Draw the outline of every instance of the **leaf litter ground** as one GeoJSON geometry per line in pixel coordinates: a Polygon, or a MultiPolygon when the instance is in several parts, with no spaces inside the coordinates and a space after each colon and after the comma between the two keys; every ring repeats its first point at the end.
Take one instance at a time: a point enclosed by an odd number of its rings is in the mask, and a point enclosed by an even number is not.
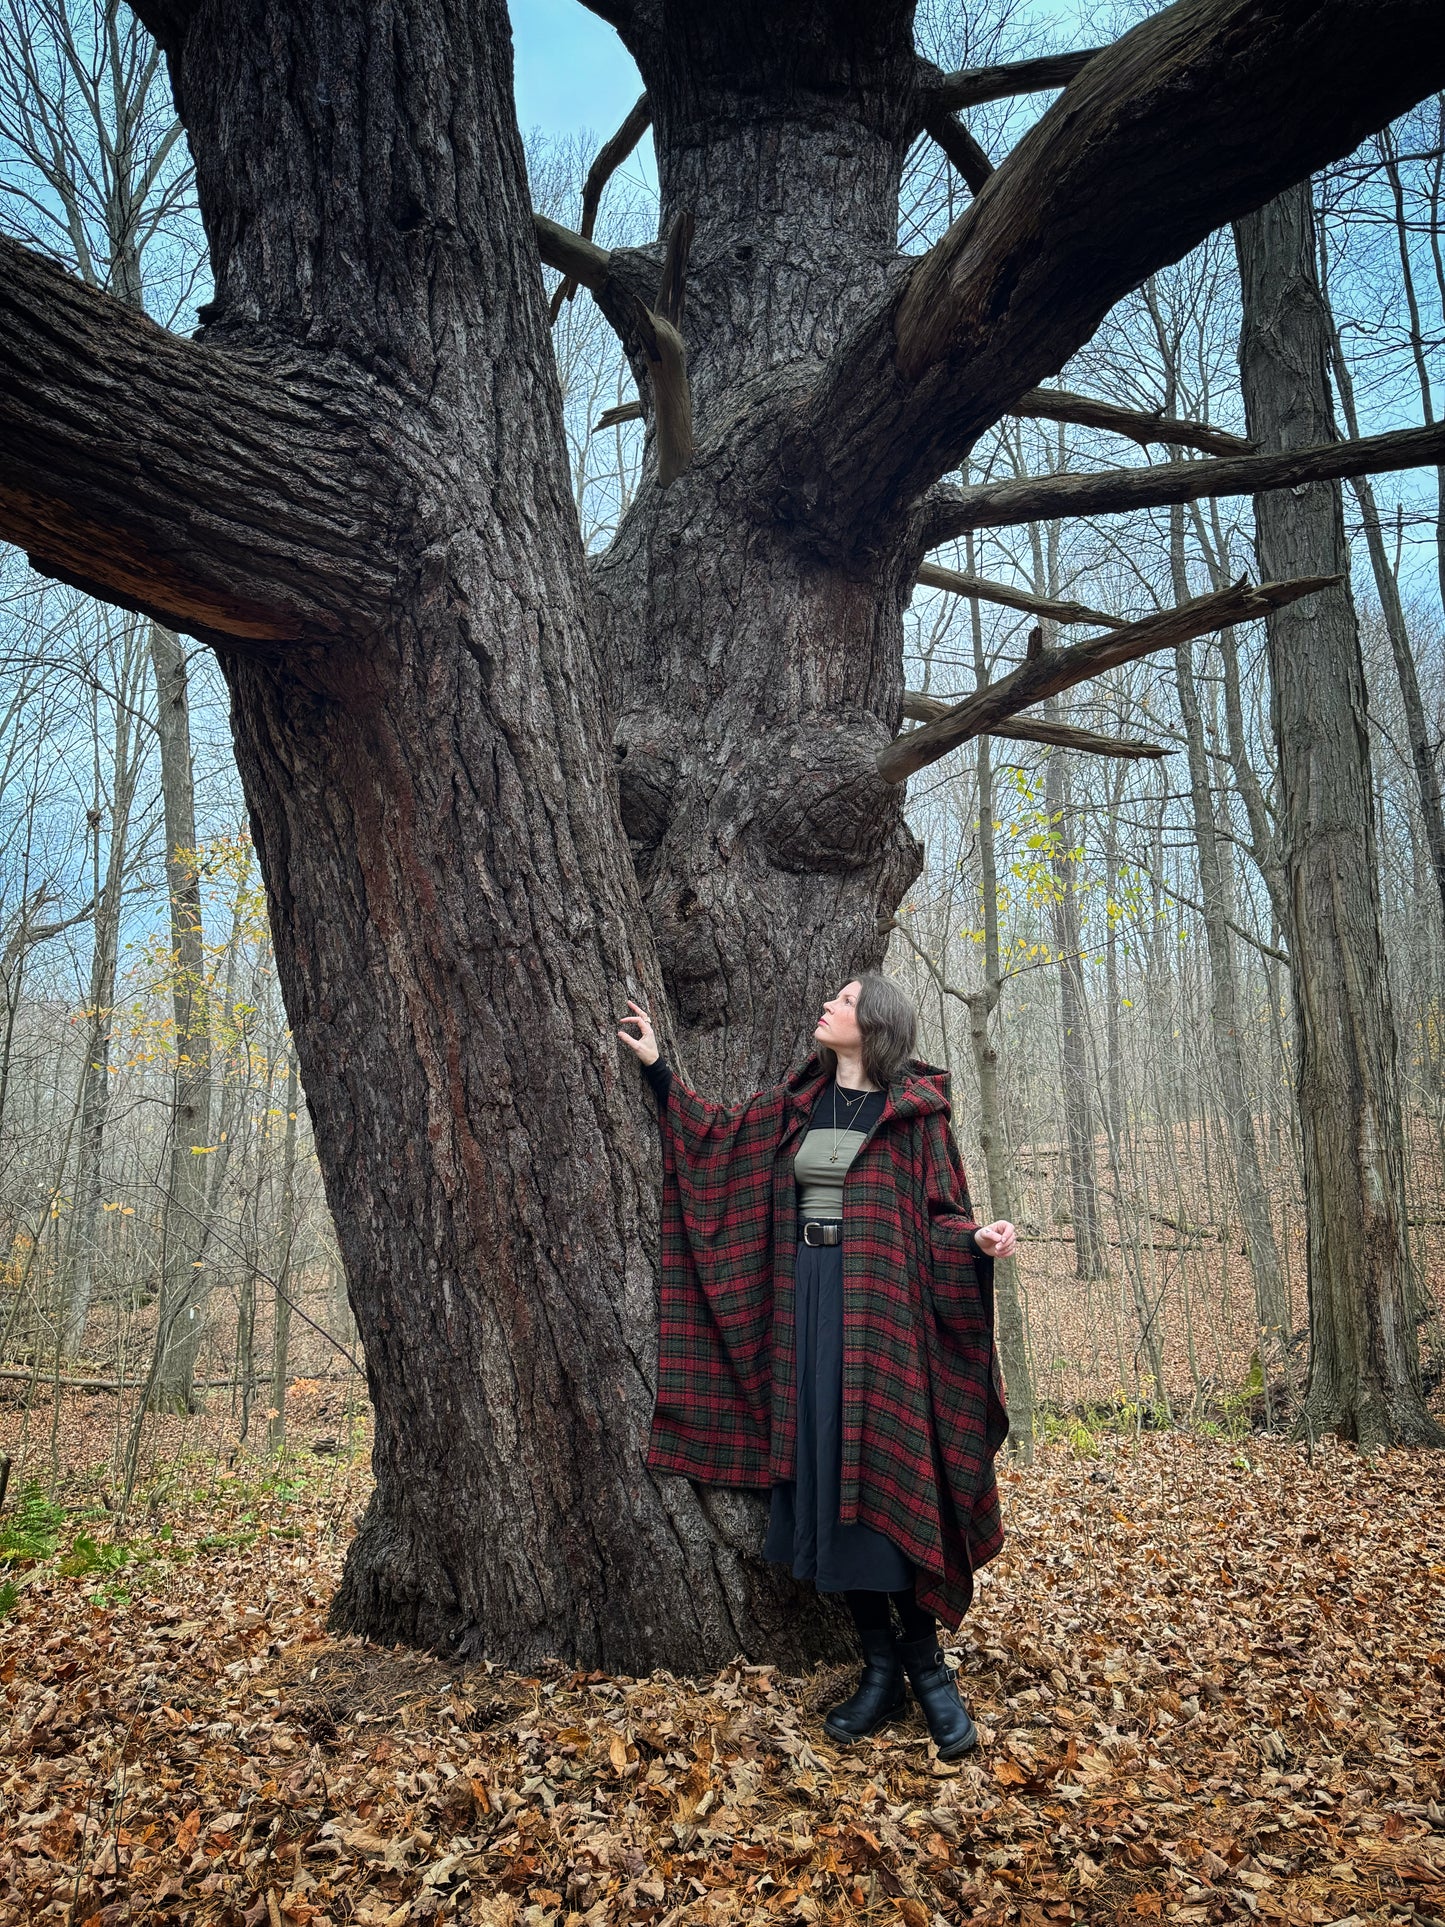
{"type": "Polygon", "coordinates": [[[820,1713],[853,1689],[851,1666],[791,1678],[741,1660],[704,1679],[586,1675],[559,1661],[525,1676],[484,1664],[462,1667],[325,1633],[325,1613],[367,1485],[363,1458],[293,1453],[281,1462],[178,1449],[152,1482],[117,1551],[106,1523],[84,1511],[113,1422],[93,1397],[65,1406],[60,1494],[77,1508],[37,1529],[9,1565],[14,1601],[0,1631],[0,1923],[214,1922],[259,1927],[459,1921],[506,1927],[755,1921],[940,1922],[1445,1922],[1441,1696],[1445,1688],[1445,1461],[1400,1450],[1366,1460],[1347,1448],[1158,1434],[1102,1441],[1096,1458],[1050,1445],[1033,1468],[1002,1471],[1009,1537],[952,1649],[984,1743],[968,1761],[938,1763],[916,1708],[905,1723],[849,1751],[826,1740],[820,1713]]]}

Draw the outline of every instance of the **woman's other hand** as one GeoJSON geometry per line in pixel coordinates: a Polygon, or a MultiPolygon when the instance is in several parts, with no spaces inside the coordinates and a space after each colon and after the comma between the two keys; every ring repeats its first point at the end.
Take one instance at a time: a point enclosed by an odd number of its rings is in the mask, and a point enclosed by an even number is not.
{"type": "Polygon", "coordinates": [[[1016,1226],[1005,1220],[999,1220],[975,1229],[975,1242],[981,1251],[992,1258],[1005,1259],[1014,1255],[1017,1242],[1016,1226]]]}
{"type": "Polygon", "coordinates": [[[633,1051],[644,1065],[650,1065],[656,1062],[660,1054],[649,1015],[641,1006],[629,998],[628,1003],[632,1015],[621,1021],[625,1024],[636,1024],[639,1028],[636,1037],[622,1028],[616,1033],[633,1051]]]}

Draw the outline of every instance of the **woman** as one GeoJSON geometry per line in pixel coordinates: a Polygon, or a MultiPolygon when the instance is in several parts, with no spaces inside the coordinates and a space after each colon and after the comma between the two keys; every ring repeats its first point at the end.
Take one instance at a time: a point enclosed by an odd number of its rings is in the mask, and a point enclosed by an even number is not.
{"type": "Polygon", "coordinates": [[[649,1015],[632,1000],[618,1035],[637,1055],[658,1100],[663,1146],[662,1306],[657,1397],[647,1464],[714,1484],[772,1487],[764,1556],[848,1600],[866,1663],[857,1692],[825,1715],[824,1728],[838,1742],[854,1742],[905,1712],[910,1681],[942,1758],[955,1759],[978,1741],[938,1644],[936,1611],[958,1623],[972,1596],[972,1574],[1002,1543],[992,1461],[1007,1432],[993,1342],[992,1259],[1013,1254],[1017,1233],[1006,1220],[975,1227],[962,1164],[949,1127],[948,1073],[913,1056],[918,1014],[892,980],[872,971],[848,983],[824,1006],[808,1061],[781,1084],[730,1107],[708,1103],[673,1074],[660,1057],[649,1015]],[[890,1625],[890,1598],[900,1617],[901,1640],[890,1625]]]}

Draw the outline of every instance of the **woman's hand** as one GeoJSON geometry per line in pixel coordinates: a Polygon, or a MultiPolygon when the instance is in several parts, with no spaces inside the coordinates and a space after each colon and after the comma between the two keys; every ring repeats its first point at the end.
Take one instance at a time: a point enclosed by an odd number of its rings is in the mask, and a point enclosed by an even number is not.
{"type": "Polygon", "coordinates": [[[654,1064],[660,1055],[650,1018],[642,1007],[629,998],[628,1003],[632,1015],[621,1021],[625,1024],[637,1024],[640,1033],[635,1037],[622,1028],[616,1033],[633,1051],[644,1065],[654,1064]]]}
{"type": "Polygon", "coordinates": [[[999,1220],[975,1229],[975,1242],[981,1251],[992,1258],[1005,1259],[1014,1255],[1017,1242],[1016,1228],[1010,1221],[999,1220]]]}

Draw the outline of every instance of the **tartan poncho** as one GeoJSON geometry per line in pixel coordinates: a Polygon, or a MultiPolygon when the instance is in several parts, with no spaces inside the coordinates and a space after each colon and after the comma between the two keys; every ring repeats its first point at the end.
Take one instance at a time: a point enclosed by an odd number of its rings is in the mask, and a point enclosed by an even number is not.
{"type": "MultiPolygon", "coordinates": [[[[963,1164],[950,1127],[949,1072],[913,1057],[844,1177],[842,1455],[840,1514],[843,1524],[860,1521],[891,1538],[915,1563],[918,1602],[956,1630],[972,1598],[972,1571],[996,1554],[1003,1539],[993,1461],[1008,1432],[993,1332],[992,1260],[964,1247],[974,1223],[963,1164]]],[[[659,1119],[663,1157],[661,1300],[657,1394],[646,1461],[649,1468],[723,1486],[766,1488],[795,1476],[796,1409],[793,1278],[798,1215],[793,1158],[826,1075],[816,1051],[781,1083],[730,1106],[708,1102],[675,1076],[659,1119]]]]}

